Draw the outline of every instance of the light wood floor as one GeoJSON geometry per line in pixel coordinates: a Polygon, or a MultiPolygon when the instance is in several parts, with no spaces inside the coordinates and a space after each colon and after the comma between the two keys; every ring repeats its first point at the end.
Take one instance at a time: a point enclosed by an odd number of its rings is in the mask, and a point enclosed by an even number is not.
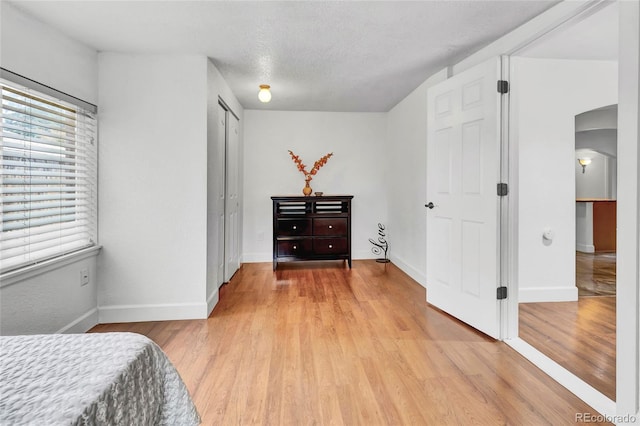
{"type": "Polygon", "coordinates": [[[543,353],[614,401],[616,397],[616,300],[615,296],[581,297],[575,302],[528,303],[519,305],[519,336],[543,353]]]}
{"type": "Polygon", "coordinates": [[[543,353],[614,401],[616,396],[616,253],[589,254],[576,252],[576,283],[579,293],[579,300],[574,302],[528,303],[519,305],[519,336],[543,353]]]}
{"type": "Polygon", "coordinates": [[[270,263],[245,265],[221,291],[219,303],[208,320],[177,321],[98,325],[93,332],[130,331],[146,334],[162,347],[176,366],[193,397],[205,425],[265,424],[280,425],[324,424],[371,425],[574,425],[576,413],[595,412],[504,344],[491,339],[426,304],[424,289],[391,264],[384,265],[371,261],[355,261],[351,271],[343,263],[287,264],[274,273],[270,263]]]}
{"type": "Polygon", "coordinates": [[[616,253],[586,253],[576,252],[576,285],[578,288],[579,296],[616,296],[616,253]]]}

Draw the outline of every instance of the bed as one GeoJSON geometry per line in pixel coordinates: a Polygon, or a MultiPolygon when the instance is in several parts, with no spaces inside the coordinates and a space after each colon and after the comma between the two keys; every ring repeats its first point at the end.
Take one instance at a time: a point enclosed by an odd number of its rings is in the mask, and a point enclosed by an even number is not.
{"type": "Polygon", "coordinates": [[[197,411],[181,378],[162,350],[152,341],[144,336],[132,333],[98,333],[94,334],[75,334],[24,336],[0,336],[0,424],[21,425],[45,424],[50,425],[198,425],[200,421],[197,411]]]}

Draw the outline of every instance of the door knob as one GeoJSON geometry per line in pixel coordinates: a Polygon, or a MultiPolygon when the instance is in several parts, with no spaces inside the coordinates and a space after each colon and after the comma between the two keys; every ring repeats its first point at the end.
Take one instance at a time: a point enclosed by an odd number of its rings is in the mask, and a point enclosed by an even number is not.
{"type": "Polygon", "coordinates": [[[426,207],[430,209],[433,209],[435,206],[433,202],[429,202],[428,204],[425,204],[425,208],[426,207]]]}

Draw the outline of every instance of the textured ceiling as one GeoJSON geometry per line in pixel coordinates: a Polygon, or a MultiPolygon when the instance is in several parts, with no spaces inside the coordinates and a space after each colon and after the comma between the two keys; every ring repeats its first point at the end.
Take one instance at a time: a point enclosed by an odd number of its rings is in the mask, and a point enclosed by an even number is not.
{"type": "Polygon", "coordinates": [[[248,109],[341,111],[388,111],[429,76],[501,36],[552,6],[555,1],[377,1],[373,2],[327,1],[277,1],[261,2],[227,1],[11,1],[15,7],[100,51],[150,53],[203,54],[212,59],[244,107],[248,109]],[[258,85],[263,83],[272,85],[273,101],[267,105],[257,102],[258,85]]]}

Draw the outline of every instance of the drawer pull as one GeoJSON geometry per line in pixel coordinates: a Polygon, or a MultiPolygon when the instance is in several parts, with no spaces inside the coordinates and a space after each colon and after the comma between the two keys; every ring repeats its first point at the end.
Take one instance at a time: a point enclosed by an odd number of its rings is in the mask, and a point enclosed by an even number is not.
{"type": "Polygon", "coordinates": [[[292,227],[293,230],[296,230],[297,228],[296,224],[295,226],[294,224],[292,227]]]}
{"type": "Polygon", "coordinates": [[[331,225],[329,225],[328,228],[331,229],[334,227],[331,225]]]}
{"type": "Polygon", "coordinates": [[[330,248],[330,249],[334,247],[330,244],[329,244],[328,248],[330,248]]]}
{"type": "Polygon", "coordinates": [[[294,244],[293,249],[296,250],[297,248],[296,244],[295,246],[294,244]]]}

